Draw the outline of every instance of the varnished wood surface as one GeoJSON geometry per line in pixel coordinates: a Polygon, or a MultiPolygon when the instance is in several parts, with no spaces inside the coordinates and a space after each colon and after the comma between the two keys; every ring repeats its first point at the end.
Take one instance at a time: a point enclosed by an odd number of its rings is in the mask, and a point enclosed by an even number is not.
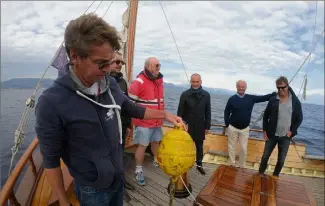
{"type": "MultiPolygon", "coordinates": [[[[285,163],[284,167],[290,167],[304,169],[309,169],[313,168],[321,171],[325,171],[324,162],[323,160],[304,160],[304,162],[299,158],[302,157],[306,154],[306,147],[304,144],[300,144],[296,143],[296,147],[292,144],[290,144],[288,152],[285,163]]],[[[211,152],[216,152],[223,153],[228,156],[228,138],[226,135],[216,134],[207,134],[204,143],[204,153],[211,152]]],[[[265,142],[263,139],[253,138],[249,138],[247,146],[247,162],[254,163],[260,163],[261,159],[264,149],[265,142]]],[[[269,160],[269,164],[275,166],[277,160],[278,150],[276,146],[269,160]]],[[[164,127],[164,133],[170,130],[172,128],[164,127]]],[[[237,150],[237,154],[239,154],[240,148],[238,143],[236,149],[237,150]]]]}
{"type": "MultiPolygon", "coordinates": [[[[14,188],[19,177],[24,176],[23,171],[24,169],[28,164],[30,158],[33,158],[33,153],[36,148],[37,148],[38,144],[38,140],[39,139],[35,138],[28,147],[13,169],[6,182],[0,192],[0,205],[2,206],[6,205],[7,200],[11,198],[14,202],[19,201],[21,202],[28,201],[25,194],[21,194],[19,198],[15,195],[14,188]]],[[[27,178],[23,178],[22,183],[24,184],[27,180],[28,184],[25,187],[25,193],[28,193],[28,197],[31,195],[29,194],[32,190],[34,183],[36,183],[37,177],[33,172],[33,168],[37,170],[41,168],[39,164],[37,165],[29,165],[27,172],[27,178]],[[31,172],[33,174],[28,174],[31,172]]],[[[35,163],[34,160],[33,163],[35,163]]]]}
{"type": "MultiPolygon", "coordinates": [[[[136,189],[135,191],[131,191],[125,190],[131,195],[131,201],[124,204],[125,205],[168,205],[169,197],[167,190],[167,186],[169,182],[168,176],[160,169],[153,166],[152,163],[152,157],[148,156],[145,157],[144,168],[147,185],[143,187],[136,185],[133,176],[135,167],[133,154],[126,155],[127,160],[126,171],[127,169],[126,178],[135,185],[136,189]]],[[[293,184],[299,184],[309,188],[312,192],[306,192],[305,196],[301,195],[301,199],[305,201],[308,199],[311,204],[314,196],[317,205],[324,205],[324,183],[323,179],[316,178],[281,175],[277,183],[276,181],[273,187],[277,189],[275,192],[276,202],[281,206],[283,201],[287,205],[291,205],[290,200],[283,198],[281,191],[284,190],[289,191],[289,195],[286,197],[291,197],[291,192],[295,194],[292,189],[290,190],[282,189],[289,184],[281,185],[281,182],[287,181],[293,184]]],[[[214,173],[218,165],[203,163],[206,168],[207,176],[201,176],[194,167],[189,171],[188,176],[193,189],[193,195],[197,198],[198,193],[202,190],[212,174],[214,173]]],[[[36,205],[43,206],[45,202],[53,202],[55,206],[55,197],[52,193],[44,174],[40,172],[39,184],[35,185],[37,190],[31,198],[36,205]]],[[[32,169],[28,169],[26,173],[19,188],[19,191],[26,191],[24,192],[15,192],[18,202],[22,205],[26,205],[21,201],[26,200],[26,195],[31,193],[31,187],[29,182],[34,182],[32,169]]],[[[232,202],[239,202],[245,200],[245,197],[251,193],[252,189],[246,181],[245,185],[244,182],[236,179],[232,179],[238,184],[244,184],[244,186],[236,187],[236,192],[241,191],[242,195],[238,198],[234,198],[232,202]]],[[[69,199],[74,205],[78,206],[78,204],[73,189],[73,185],[68,182],[73,180],[72,179],[68,172],[64,172],[63,170],[67,192],[69,199]]],[[[177,199],[174,201],[175,205],[194,205],[191,196],[184,199],[177,199]]],[[[34,162],[38,171],[41,166],[41,158],[36,157],[40,154],[36,152],[34,155],[34,162]]],[[[220,183],[224,185],[224,189],[216,191],[220,193],[228,191],[235,187],[227,186],[226,181],[221,180],[220,183]]],[[[228,176],[232,174],[232,171],[228,171],[228,176]]],[[[268,188],[273,185],[267,184],[268,188]]],[[[237,193],[232,193],[227,196],[233,195],[237,193]]],[[[269,199],[266,201],[275,201],[269,199]]],[[[292,186],[298,188],[300,186],[292,186]]],[[[225,203],[225,205],[229,204],[233,203],[225,203]]]]}
{"type": "MultiPolygon", "coordinates": [[[[282,170],[283,174],[299,175],[303,176],[316,177],[324,177],[325,173],[325,169],[324,160],[312,159],[305,159],[302,161],[301,157],[304,157],[306,154],[306,145],[298,143],[296,145],[290,144],[288,152],[284,166],[282,170]]],[[[223,164],[227,161],[228,155],[228,138],[225,134],[209,133],[206,137],[203,148],[205,154],[208,153],[219,157],[217,164],[223,164]]],[[[247,148],[247,152],[246,165],[250,165],[251,168],[257,169],[259,164],[260,164],[262,155],[264,150],[265,142],[263,139],[255,138],[250,137],[248,141],[247,148]]],[[[271,155],[268,163],[270,167],[270,169],[275,167],[277,160],[278,150],[276,146],[271,155]]],[[[130,150],[134,149],[132,142],[132,137],[127,137],[126,145],[130,150]]],[[[163,129],[164,134],[165,133],[173,128],[165,125],[163,129]]],[[[239,154],[239,143],[236,147],[237,155],[239,154]]],[[[223,125],[213,125],[215,126],[223,128],[223,125]]]]}
{"type": "Polygon", "coordinates": [[[281,205],[294,205],[315,206],[316,202],[310,187],[306,186],[303,181],[295,180],[284,177],[278,179],[267,175],[260,175],[253,170],[237,168],[221,164],[212,176],[207,184],[199,194],[197,198],[197,202],[205,206],[228,205],[241,205],[262,206],[266,205],[270,206],[281,205]]]}
{"type": "MultiPolygon", "coordinates": [[[[37,206],[48,205],[53,204],[57,199],[56,194],[52,193],[52,189],[49,183],[45,172],[44,171],[37,186],[34,197],[32,199],[31,205],[33,206],[37,206]]],[[[64,182],[64,187],[67,192],[73,194],[74,192],[71,193],[71,187],[73,187],[72,183],[73,179],[70,174],[65,164],[61,160],[61,166],[64,182]]]]}
{"type": "Polygon", "coordinates": [[[254,179],[253,172],[249,170],[240,169],[236,170],[235,168],[224,166],[226,165],[220,165],[211,178],[208,183],[200,193],[197,198],[197,202],[201,204],[209,206],[210,205],[250,205],[253,189],[253,185],[254,179]]]}

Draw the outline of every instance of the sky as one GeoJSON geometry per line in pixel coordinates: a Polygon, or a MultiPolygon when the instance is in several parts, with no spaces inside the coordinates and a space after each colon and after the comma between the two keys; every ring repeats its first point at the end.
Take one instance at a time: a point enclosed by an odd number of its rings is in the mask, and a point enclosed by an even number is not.
{"type": "MultiPolygon", "coordinates": [[[[245,79],[247,83],[247,93],[263,94],[275,91],[275,79],[284,74],[290,81],[311,50],[316,12],[316,1],[263,1],[259,2],[229,1],[205,1],[201,2],[171,1],[161,1],[171,27],[188,75],[198,73],[202,75],[203,86],[223,89],[236,90],[236,80],[245,79]]],[[[49,64],[54,54],[63,40],[64,30],[69,21],[81,15],[92,2],[90,1],[49,2],[37,1],[20,2],[16,1],[1,1],[1,82],[12,78],[29,77],[40,77],[49,64]]],[[[188,84],[182,63],[162,9],[158,1],[139,1],[135,45],[133,79],[142,69],[146,58],[154,56],[160,60],[165,82],[177,84],[188,84]]],[[[324,28],[324,1],[318,1],[314,42],[320,38],[311,57],[290,85],[298,93],[306,73],[308,78],[306,102],[310,102],[324,105],[324,36],[320,36],[324,28]]],[[[121,32],[122,28],[122,15],[127,7],[126,1],[115,1],[103,18],[121,32]]],[[[98,7],[96,13],[101,17],[112,1],[104,1],[101,5],[99,1],[94,3],[87,13],[94,11],[98,7]]],[[[47,78],[56,78],[57,70],[50,67],[46,75],[47,78]]]]}

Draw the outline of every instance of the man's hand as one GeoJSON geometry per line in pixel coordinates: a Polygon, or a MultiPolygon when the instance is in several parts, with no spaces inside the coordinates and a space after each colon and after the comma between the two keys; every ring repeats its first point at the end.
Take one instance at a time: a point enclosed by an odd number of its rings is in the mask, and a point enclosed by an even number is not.
{"type": "Polygon", "coordinates": [[[209,130],[205,129],[205,134],[208,134],[209,130]]]}
{"type": "Polygon", "coordinates": [[[182,120],[182,118],[169,112],[165,111],[165,120],[166,120],[172,123],[177,126],[181,127],[186,131],[187,131],[187,127],[186,126],[182,120]]]}
{"type": "Polygon", "coordinates": [[[292,133],[293,132],[289,131],[288,130],[287,135],[290,139],[292,135],[292,133]]]}
{"type": "Polygon", "coordinates": [[[264,140],[267,141],[269,140],[267,134],[265,130],[264,132],[264,140]]]}
{"type": "Polygon", "coordinates": [[[129,137],[131,133],[131,128],[127,128],[126,131],[126,137],[129,137]]]}

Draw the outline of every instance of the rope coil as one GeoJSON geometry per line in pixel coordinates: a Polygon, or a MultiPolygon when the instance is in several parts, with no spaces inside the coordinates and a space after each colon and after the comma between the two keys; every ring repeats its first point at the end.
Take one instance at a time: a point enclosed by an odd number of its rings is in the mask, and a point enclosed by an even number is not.
{"type": "Polygon", "coordinates": [[[169,205],[172,206],[173,206],[173,203],[175,191],[175,185],[171,177],[170,179],[170,193],[169,191],[170,200],[169,205]]]}

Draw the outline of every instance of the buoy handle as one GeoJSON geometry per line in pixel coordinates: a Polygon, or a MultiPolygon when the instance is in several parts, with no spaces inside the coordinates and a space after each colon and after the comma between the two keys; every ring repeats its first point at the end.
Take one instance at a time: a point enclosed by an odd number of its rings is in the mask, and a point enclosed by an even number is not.
{"type": "Polygon", "coordinates": [[[186,124],[184,124],[180,126],[179,125],[175,125],[174,128],[175,129],[179,130],[183,130],[183,131],[187,132],[188,128],[186,124]]]}

